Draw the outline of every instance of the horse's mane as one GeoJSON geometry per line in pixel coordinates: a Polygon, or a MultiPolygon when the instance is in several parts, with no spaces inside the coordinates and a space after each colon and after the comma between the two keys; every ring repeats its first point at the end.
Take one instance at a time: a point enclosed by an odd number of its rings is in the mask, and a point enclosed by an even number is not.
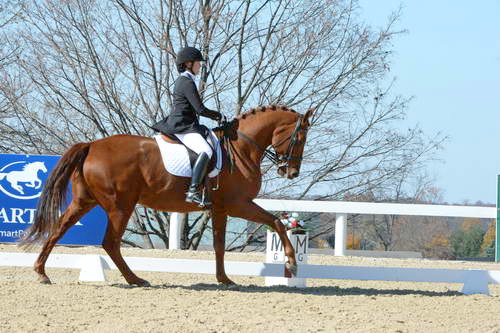
{"type": "Polygon", "coordinates": [[[299,113],[292,109],[290,109],[282,105],[276,105],[272,104],[274,105],[261,106],[256,108],[252,108],[245,112],[239,115],[236,119],[245,119],[250,116],[263,112],[276,111],[289,112],[297,114],[299,113]]]}
{"type": "Polygon", "coordinates": [[[214,132],[220,136],[223,131],[231,138],[237,138],[236,130],[238,129],[240,120],[244,120],[254,116],[255,115],[265,112],[277,112],[279,111],[284,112],[288,112],[298,115],[301,114],[292,109],[290,109],[282,105],[269,105],[265,106],[261,106],[256,108],[252,108],[239,115],[225,125],[225,126],[213,128],[214,132]]]}

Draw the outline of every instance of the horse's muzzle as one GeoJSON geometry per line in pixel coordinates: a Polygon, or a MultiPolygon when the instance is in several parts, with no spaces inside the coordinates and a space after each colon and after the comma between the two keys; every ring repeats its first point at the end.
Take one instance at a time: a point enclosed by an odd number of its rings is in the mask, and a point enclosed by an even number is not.
{"type": "Polygon", "coordinates": [[[277,172],[281,177],[285,177],[287,174],[287,167],[285,166],[280,166],[282,167],[278,167],[277,172]]]}
{"type": "Polygon", "coordinates": [[[296,168],[291,168],[284,166],[280,166],[277,171],[278,173],[281,177],[285,177],[289,179],[293,179],[299,176],[299,170],[296,168]]]}
{"type": "Polygon", "coordinates": [[[299,176],[299,170],[295,168],[288,168],[287,173],[288,179],[293,179],[299,176]]]}

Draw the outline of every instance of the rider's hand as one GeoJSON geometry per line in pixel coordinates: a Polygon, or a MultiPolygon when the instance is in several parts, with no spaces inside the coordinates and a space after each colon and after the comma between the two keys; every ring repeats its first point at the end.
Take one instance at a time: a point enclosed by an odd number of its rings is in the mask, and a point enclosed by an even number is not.
{"type": "Polygon", "coordinates": [[[213,111],[211,110],[208,115],[209,118],[216,121],[220,121],[222,119],[222,115],[221,113],[217,111],[213,111]]]}

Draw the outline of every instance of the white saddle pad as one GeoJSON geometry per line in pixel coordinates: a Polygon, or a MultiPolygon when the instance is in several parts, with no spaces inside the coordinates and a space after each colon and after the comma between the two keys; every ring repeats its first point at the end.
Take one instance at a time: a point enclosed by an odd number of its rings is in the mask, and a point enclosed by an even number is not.
{"type": "MultiPolygon", "coordinates": [[[[192,172],[188,152],[185,146],[181,144],[174,144],[167,142],[159,134],[154,136],[160,150],[165,169],[172,175],[184,177],[192,177],[192,172]]],[[[207,141],[213,149],[215,144],[216,160],[216,166],[207,176],[211,178],[218,175],[222,167],[222,152],[219,140],[214,133],[210,131],[211,140],[207,141]]]]}

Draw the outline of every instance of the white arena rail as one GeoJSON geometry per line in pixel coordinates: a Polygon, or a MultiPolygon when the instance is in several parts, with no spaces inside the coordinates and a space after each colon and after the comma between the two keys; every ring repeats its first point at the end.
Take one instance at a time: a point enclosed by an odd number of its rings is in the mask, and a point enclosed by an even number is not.
{"type": "MultiPolygon", "coordinates": [[[[269,200],[258,199],[254,201],[265,209],[273,211],[327,212],[336,214],[336,255],[345,255],[347,214],[418,215],[416,216],[440,216],[486,218],[496,218],[496,207],[473,207],[457,206],[372,203],[324,201],[269,200]]],[[[480,270],[401,268],[354,266],[329,266],[304,264],[299,266],[297,278],[368,280],[449,283],[464,283],[462,293],[469,294],[479,293],[489,294],[488,284],[500,284],[500,271],[480,270]]],[[[141,271],[207,274],[215,274],[215,262],[206,260],[171,259],[137,257],[124,257],[131,269],[141,271]]],[[[47,267],[69,268],[80,269],[80,280],[85,281],[105,281],[104,269],[117,269],[109,257],[98,255],[76,255],[52,254],[47,261],[47,267]]],[[[229,275],[269,276],[284,277],[284,264],[278,264],[247,262],[225,262],[225,268],[229,275]]],[[[0,253],[0,266],[32,266],[38,255],[33,253],[0,253]]],[[[170,234],[170,249],[179,248],[183,220],[182,214],[172,213],[170,234]]]]}
{"type": "MultiPolygon", "coordinates": [[[[297,278],[334,279],[391,281],[447,283],[458,283],[463,284],[462,293],[467,294],[489,294],[488,284],[500,284],[500,271],[444,269],[412,268],[398,268],[355,266],[329,266],[304,264],[299,266],[297,278]]],[[[143,271],[181,273],[208,274],[215,275],[215,261],[205,260],[173,259],[136,257],[124,257],[126,261],[132,270],[143,271]]],[[[47,261],[46,267],[80,269],[80,281],[105,281],[104,269],[118,269],[108,256],[94,255],[52,254],[47,261]]],[[[247,262],[233,262],[229,261],[224,263],[227,275],[265,276],[284,277],[284,264],[278,264],[247,262]]],[[[0,253],[0,266],[21,267],[32,267],[39,254],[32,253],[0,253]]]]}
{"type": "MultiPolygon", "coordinates": [[[[346,252],[347,226],[347,214],[384,215],[432,216],[451,217],[490,218],[495,220],[497,212],[495,207],[460,206],[452,205],[434,205],[412,204],[380,203],[353,202],[345,201],[325,201],[291,200],[263,199],[255,199],[254,202],[263,208],[270,211],[305,212],[317,212],[336,213],[335,242],[335,255],[340,256],[344,256],[346,252]]],[[[170,228],[169,249],[180,249],[180,244],[181,230],[183,230],[183,214],[173,213],[170,222],[170,228]]]]}

